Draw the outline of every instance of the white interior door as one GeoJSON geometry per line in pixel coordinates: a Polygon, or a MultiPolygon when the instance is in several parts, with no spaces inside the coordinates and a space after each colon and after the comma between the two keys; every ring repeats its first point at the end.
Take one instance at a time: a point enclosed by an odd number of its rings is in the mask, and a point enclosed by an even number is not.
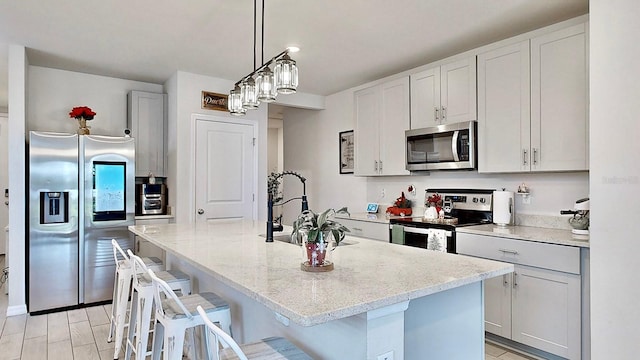
{"type": "Polygon", "coordinates": [[[195,209],[197,222],[210,221],[224,219],[254,219],[254,205],[256,158],[254,141],[257,131],[256,126],[251,123],[232,123],[225,118],[196,118],[195,188],[195,209]]]}
{"type": "Polygon", "coordinates": [[[0,193],[0,254],[6,254],[5,243],[5,234],[4,230],[8,223],[8,199],[5,195],[5,189],[8,189],[8,119],[6,115],[0,113],[0,193]]]}

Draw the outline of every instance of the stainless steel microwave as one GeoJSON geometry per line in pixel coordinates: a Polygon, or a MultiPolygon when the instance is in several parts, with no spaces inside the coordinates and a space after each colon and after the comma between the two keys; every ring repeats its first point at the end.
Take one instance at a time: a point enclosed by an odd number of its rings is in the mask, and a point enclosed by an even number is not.
{"type": "Polygon", "coordinates": [[[409,130],[405,131],[406,149],[406,169],[410,171],[433,170],[471,170],[476,168],[477,156],[477,148],[476,141],[477,125],[476,121],[465,122],[442,125],[433,127],[409,130]]]}

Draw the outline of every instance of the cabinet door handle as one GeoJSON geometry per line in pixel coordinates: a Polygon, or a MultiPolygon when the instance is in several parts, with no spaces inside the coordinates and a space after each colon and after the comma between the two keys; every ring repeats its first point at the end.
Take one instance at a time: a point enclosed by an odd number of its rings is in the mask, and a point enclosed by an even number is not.
{"type": "Polygon", "coordinates": [[[517,274],[515,271],[513,274],[513,288],[516,288],[517,284],[517,274]]]}
{"type": "Polygon", "coordinates": [[[443,122],[446,121],[446,107],[442,107],[441,116],[442,116],[442,120],[443,122]]]}
{"type": "Polygon", "coordinates": [[[525,149],[523,149],[523,165],[527,166],[527,150],[525,149]]]}
{"type": "Polygon", "coordinates": [[[435,121],[438,122],[439,120],[439,111],[438,107],[435,107],[434,109],[435,117],[435,121]]]}
{"type": "Polygon", "coordinates": [[[518,255],[518,252],[514,250],[503,249],[499,249],[502,253],[507,254],[518,255]]]}
{"type": "Polygon", "coordinates": [[[382,172],[383,170],[383,163],[381,159],[379,162],[379,171],[382,172]]]}
{"type": "Polygon", "coordinates": [[[378,161],[376,160],[374,160],[374,171],[377,172],[378,172],[378,161]]]}
{"type": "Polygon", "coordinates": [[[537,148],[533,148],[533,165],[537,165],[537,152],[538,154],[537,148]]]}
{"type": "Polygon", "coordinates": [[[200,215],[204,214],[204,209],[201,209],[201,208],[197,210],[197,213],[200,215]]]}
{"type": "Polygon", "coordinates": [[[506,287],[508,286],[507,274],[504,274],[503,277],[503,286],[506,287]]]}
{"type": "Polygon", "coordinates": [[[351,228],[353,231],[357,231],[362,232],[362,228],[353,227],[351,228]]]}

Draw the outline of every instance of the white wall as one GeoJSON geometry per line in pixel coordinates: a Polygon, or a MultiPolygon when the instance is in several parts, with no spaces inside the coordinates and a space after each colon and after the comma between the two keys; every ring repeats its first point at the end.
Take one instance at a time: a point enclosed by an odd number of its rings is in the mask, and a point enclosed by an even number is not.
{"type": "MultiPolygon", "coordinates": [[[[285,108],[284,115],[284,169],[302,173],[307,179],[307,192],[310,209],[317,212],[330,208],[338,209],[346,205],[351,211],[364,207],[366,201],[367,185],[367,179],[339,173],[339,163],[338,132],[353,129],[352,91],[343,91],[326,98],[326,109],[320,111],[285,108]]],[[[297,179],[287,178],[285,184],[285,200],[292,197],[301,195],[302,189],[297,179]]],[[[284,206],[284,223],[291,223],[300,211],[299,202],[284,206]]]]}
{"type": "Polygon", "coordinates": [[[9,137],[8,130],[8,115],[6,114],[0,113],[0,254],[6,254],[6,248],[4,232],[5,227],[8,226],[9,213],[8,208],[4,203],[6,199],[4,197],[4,189],[9,189],[8,174],[8,141],[9,137]]]}
{"type": "Polygon", "coordinates": [[[281,130],[279,128],[275,128],[269,127],[268,132],[267,144],[268,150],[267,149],[268,160],[267,173],[275,172],[279,172],[279,147],[280,149],[279,140],[281,130]]]}
{"type": "MultiPolygon", "coordinates": [[[[425,188],[459,188],[506,189],[516,191],[518,186],[524,182],[531,188],[530,204],[524,205],[520,196],[516,200],[516,212],[521,214],[544,215],[560,215],[560,209],[572,209],[575,200],[589,196],[588,172],[568,173],[526,174],[479,174],[475,171],[436,171],[428,173],[416,173],[412,176],[358,177],[353,175],[339,174],[338,159],[338,132],[353,129],[353,89],[331,95],[326,98],[326,109],[321,111],[286,109],[284,113],[285,151],[285,169],[301,171],[307,178],[310,209],[320,211],[330,207],[337,208],[348,205],[350,212],[363,212],[367,202],[377,202],[381,204],[382,211],[405,191],[405,195],[414,201],[414,206],[423,206],[425,188]],[[415,198],[406,191],[409,185],[413,185],[417,189],[415,198]],[[386,196],[381,197],[382,188],[386,196]]],[[[292,205],[285,208],[285,222],[291,222],[297,214],[298,207],[292,205]]],[[[293,185],[286,194],[285,199],[299,194],[293,185]]]]}
{"type": "Polygon", "coordinates": [[[11,110],[9,114],[9,190],[12,201],[9,211],[9,225],[10,229],[9,236],[8,262],[10,277],[7,316],[17,315],[26,313],[25,274],[25,216],[26,210],[25,203],[22,199],[26,199],[25,186],[25,140],[26,134],[25,125],[28,112],[26,104],[27,100],[28,61],[25,47],[18,45],[9,45],[9,68],[8,86],[11,91],[9,98],[9,106],[11,110]]]}
{"type": "Polygon", "coordinates": [[[73,107],[82,106],[87,106],[97,113],[94,119],[86,123],[92,128],[90,134],[114,136],[124,136],[123,130],[127,127],[127,93],[132,90],[163,93],[163,85],[87,74],[35,66],[30,66],[28,85],[29,92],[27,130],[48,131],[75,133],[78,127],[77,121],[68,115],[73,107]]]}
{"type": "Polygon", "coordinates": [[[640,145],[636,138],[640,131],[640,102],[637,98],[640,94],[640,68],[637,61],[640,56],[640,43],[637,38],[640,33],[640,7],[637,0],[590,0],[590,68],[591,170],[590,175],[591,197],[591,277],[592,359],[637,359],[640,351],[640,308],[637,303],[640,298],[640,262],[638,258],[640,251],[638,236],[640,232],[640,209],[638,202],[640,191],[640,166],[638,160],[640,145]]]}
{"type": "MultiPolygon", "coordinates": [[[[234,84],[232,81],[179,71],[170,78],[165,84],[165,89],[168,94],[168,157],[168,179],[169,197],[174,200],[176,222],[194,222],[194,200],[191,195],[194,190],[193,171],[191,163],[192,152],[195,141],[192,137],[192,114],[205,114],[233,119],[232,115],[225,111],[206,110],[201,108],[201,91],[207,91],[227,94],[234,84]]],[[[250,111],[241,119],[257,122],[259,132],[257,144],[258,148],[258,194],[257,198],[258,210],[258,219],[266,219],[266,189],[267,147],[266,143],[267,135],[267,107],[263,104],[258,110],[250,111]]]]}

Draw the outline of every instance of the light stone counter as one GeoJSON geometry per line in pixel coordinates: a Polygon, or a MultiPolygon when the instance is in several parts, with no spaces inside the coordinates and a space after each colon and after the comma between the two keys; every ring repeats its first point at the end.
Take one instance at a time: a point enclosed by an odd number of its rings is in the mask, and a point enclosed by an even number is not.
{"type": "Polygon", "coordinates": [[[176,217],[173,215],[169,214],[167,215],[137,215],[135,216],[135,220],[148,220],[167,219],[172,220],[176,217]]]}
{"type": "Polygon", "coordinates": [[[402,217],[400,216],[388,216],[384,213],[378,213],[373,214],[365,213],[351,213],[350,216],[345,214],[337,214],[336,218],[352,219],[352,220],[372,222],[379,223],[385,223],[389,225],[390,219],[413,218],[421,218],[423,215],[415,215],[402,217]]]}
{"type": "MultiPolygon", "coordinates": [[[[192,271],[201,271],[215,281],[220,289],[228,287],[257,302],[272,311],[272,315],[263,317],[263,322],[272,322],[273,316],[294,329],[281,329],[271,324],[261,333],[256,319],[258,310],[250,310],[251,315],[241,315],[245,342],[261,336],[279,334],[294,338],[296,343],[319,358],[374,358],[390,349],[395,353],[395,359],[410,358],[430,348],[446,358],[478,358],[483,355],[482,280],[513,272],[513,265],[477,258],[466,257],[359,238],[349,237],[333,252],[334,270],[326,273],[311,273],[300,270],[302,252],[299,246],[277,241],[268,244],[261,235],[265,229],[264,222],[236,221],[201,225],[187,224],[145,225],[130,226],[129,230],[192,265],[192,271]],[[330,348],[312,342],[317,333],[322,329],[321,333],[336,332],[335,345],[344,341],[344,347],[330,348]],[[451,346],[442,346],[441,334],[451,332],[451,346]],[[406,339],[433,339],[436,343],[420,340],[405,344],[406,339]],[[460,346],[463,338],[470,346],[460,346]]],[[[239,298],[242,307],[254,305],[239,298]]]]}
{"type": "Polygon", "coordinates": [[[545,228],[526,226],[508,226],[502,227],[492,224],[480,225],[455,228],[457,233],[466,233],[484,235],[488,235],[505,238],[530,241],[571,246],[589,248],[589,237],[584,235],[575,235],[570,230],[545,228]]]}

